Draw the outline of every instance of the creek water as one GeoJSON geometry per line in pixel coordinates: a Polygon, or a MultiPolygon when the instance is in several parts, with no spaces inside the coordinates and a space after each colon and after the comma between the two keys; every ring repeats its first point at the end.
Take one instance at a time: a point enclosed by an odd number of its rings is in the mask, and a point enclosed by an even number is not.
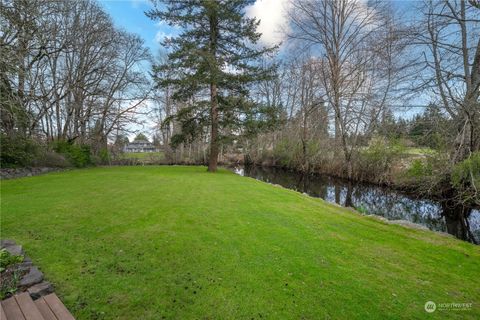
{"type": "Polygon", "coordinates": [[[460,239],[480,244],[480,210],[472,209],[463,218],[451,213],[437,201],[421,198],[382,186],[352,182],[324,175],[308,175],[278,168],[250,166],[232,168],[236,174],[250,177],[270,183],[275,184],[335,203],[345,206],[353,207],[365,214],[369,214],[381,216],[389,220],[403,220],[422,225],[431,230],[449,233],[460,239]]]}

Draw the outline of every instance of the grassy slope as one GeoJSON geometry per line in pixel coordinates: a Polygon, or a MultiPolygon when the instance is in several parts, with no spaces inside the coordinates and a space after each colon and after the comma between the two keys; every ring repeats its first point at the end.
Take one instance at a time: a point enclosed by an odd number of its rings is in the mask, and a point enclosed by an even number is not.
{"type": "Polygon", "coordinates": [[[439,303],[458,302],[474,302],[471,311],[437,311],[428,318],[478,319],[480,315],[480,248],[448,237],[380,222],[297,193],[223,171],[213,175],[198,167],[114,167],[79,170],[2,182],[2,238],[13,238],[24,245],[27,252],[55,285],[57,292],[78,319],[160,319],[162,315],[169,319],[207,318],[212,319],[308,319],[425,318],[424,303],[429,300],[439,303]]]}

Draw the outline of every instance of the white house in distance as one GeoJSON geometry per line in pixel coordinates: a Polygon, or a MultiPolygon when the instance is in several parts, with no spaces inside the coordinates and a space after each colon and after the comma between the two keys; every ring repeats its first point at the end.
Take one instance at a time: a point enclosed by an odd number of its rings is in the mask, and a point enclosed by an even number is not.
{"type": "Polygon", "coordinates": [[[124,152],[127,153],[148,152],[158,152],[158,150],[153,144],[146,140],[137,140],[131,142],[124,147],[124,152]]]}

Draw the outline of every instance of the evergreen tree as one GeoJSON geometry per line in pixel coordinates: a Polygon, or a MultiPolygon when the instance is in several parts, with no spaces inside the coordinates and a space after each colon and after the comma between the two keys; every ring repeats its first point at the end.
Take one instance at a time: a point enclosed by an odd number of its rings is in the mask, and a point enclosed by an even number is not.
{"type": "Polygon", "coordinates": [[[409,135],[411,139],[421,146],[429,147],[435,149],[441,149],[446,147],[449,143],[453,143],[455,136],[453,135],[454,131],[454,123],[446,115],[439,111],[438,107],[434,105],[428,105],[422,114],[417,114],[411,121],[409,135]]]}
{"type": "Polygon", "coordinates": [[[118,147],[123,149],[123,147],[129,144],[129,140],[127,136],[122,134],[118,134],[120,135],[117,135],[115,140],[114,145],[118,147]]]}
{"type": "Polygon", "coordinates": [[[139,133],[134,139],[134,141],[147,141],[147,142],[149,141],[147,137],[147,136],[142,133],[139,133]]]}
{"type": "Polygon", "coordinates": [[[171,139],[173,143],[187,141],[202,132],[205,126],[210,125],[210,140],[209,171],[216,171],[222,128],[241,124],[246,114],[252,114],[255,110],[247,99],[249,84],[268,78],[271,70],[263,69],[258,62],[265,54],[272,52],[275,48],[260,48],[257,44],[261,34],[256,31],[260,21],[245,16],[245,7],[254,3],[254,0],[165,0],[155,2],[155,8],[146,13],[151,19],[165,21],[171,26],[181,27],[182,31],[178,36],[167,39],[163,44],[169,52],[167,63],[154,67],[154,74],[166,74],[170,76],[156,79],[160,87],[171,86],[176,89],[173,95],[174,100],[187,106],[174,117],[182,126],[182,133],[171,139]]]}

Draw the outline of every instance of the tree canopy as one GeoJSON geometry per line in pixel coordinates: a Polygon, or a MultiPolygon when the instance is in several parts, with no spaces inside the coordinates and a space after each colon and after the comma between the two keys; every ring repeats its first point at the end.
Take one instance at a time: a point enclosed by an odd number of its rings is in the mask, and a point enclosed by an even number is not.
{"type": "Polygon", "coordinates": [[[142,133],[139,133],[139,135],[138,133],[134,139],[134,141],[149,141],[147,136],[142,133]]]}

